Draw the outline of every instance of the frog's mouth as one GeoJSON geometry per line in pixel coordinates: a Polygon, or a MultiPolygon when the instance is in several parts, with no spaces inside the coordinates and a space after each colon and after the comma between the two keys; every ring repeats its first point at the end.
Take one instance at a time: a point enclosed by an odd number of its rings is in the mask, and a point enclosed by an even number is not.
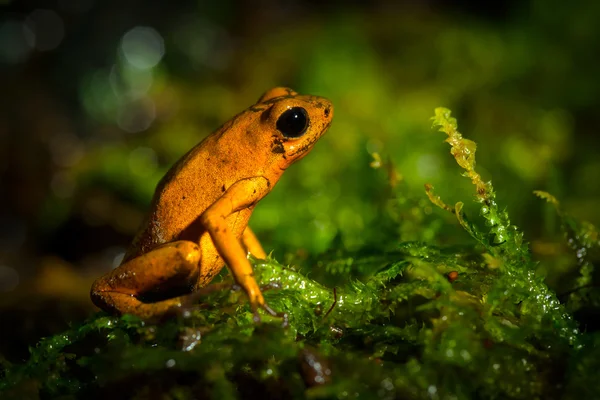
{"type": "Polygon", "coordinates": [[[303,144],[297,148],[291,153],[290,153],[286,156],[293,157],[299,156],[299,158],[303,156],[308,153],[308,152],[314,145],[319,138],[320,137],[317,137],[308,142],[303,144]]]}
{"type": "Polygon", "coordinates": [[[299,159],[308,153],[308,152],[321,137],[326,133],[329,128],[331,124],[331,119],[323,128],[320,133],[315,135],[309,139],[304,143],[302,143],[299,147],[295,148],[292,152],[286,155],[290,157],[294,157],[298,156],[298,160],[299,159]]]}

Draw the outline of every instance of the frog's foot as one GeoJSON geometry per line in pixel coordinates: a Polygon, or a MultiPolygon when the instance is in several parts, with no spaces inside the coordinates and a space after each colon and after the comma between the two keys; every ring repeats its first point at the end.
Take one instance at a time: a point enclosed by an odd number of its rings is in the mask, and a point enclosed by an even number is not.
{"type": "Polygon", "coordinates": [[[94,304],[105,311],[121,314],[133,314],[145,319],[163,315],[182,306],[182,297],[174,297],[184,291],[189,291],[198,273],[198,263],[200,259],[200,252],[197,245],[191,242],[183,241],[177,241],[160,247],[127,262],[95,281],[91,290],[91,298],[94,304]],[[176,294],[173,296],[164,296],[165,293],[176,294]],[[163,295],[157,302],[157,295],[163,295]]]}
{"type": "Polygon", "coordinates": [[[105,291],[100,293],[92,294],[92,300],[96,305],[106,311],[113,312],[119,314],[133,314],[145,320],[154,320],[170,314],[182,307],[182,303],[180,298],[169,299],[151,303],[144,302],[138,299],[133,295],[116,292],[105,291]]]}
{"type": "Polygon", "coordinates": [[[203,308],[207,304],[201,302],[201,298],[209,295],[217,291],[226,290],[230,288],[230,283],[223,282],[221,283],[216,283],[205,286],[198,289],[192,293],[179,297],[181,303],[180,307],[175,310],[179,314],[184,316],[184,317],[188,316],[190,312],[203,308]]]}
{"type": "Polygon", "coordinates": [[[261,320],[258,310],[261,309],[265,311],[270,316],[282,319],[282,327],[287,327],[289,323],[288,314],[282,312],[278,312],[272,309],[264,300],[261,293],[259,298],[250,297],[250,301],[251,307],[253,311],[253,321],[260,324],[261,320]]]}
{"type": "MultiPolygon", "coordinates": [[[[283,312],[277,312],[271,308],[268,304],[265,303],[260,307],[268,314],[274,317],[283,319],[282,320],[282,327],[286,328],[289,324],[289,321],[288,314],[283,312]]],[[[260,322],[260,316],[259,316],[257,311],[255,311],[254,314],[254,321],[256,322],[260,322]]]]}
{"type": "MultiPolygon", "coordinates": [[[[267,314],[268,314],[274,317],[280,318],[283,320],[282,325],[283,327],[287,327],[289,321],[287,313],[274,311],[267,303],[264,303],[258,307],[262,308],[267,314]]],[[[271,282],[260,286],[260,290],[264,293],[266,291],[274,289],[281,289],[282,287],[281,282],[271,282]]],[[[256,322],[260,321],[260,317],[258,314],[257,309],[254,309],[254,318],[256,322]]]]}

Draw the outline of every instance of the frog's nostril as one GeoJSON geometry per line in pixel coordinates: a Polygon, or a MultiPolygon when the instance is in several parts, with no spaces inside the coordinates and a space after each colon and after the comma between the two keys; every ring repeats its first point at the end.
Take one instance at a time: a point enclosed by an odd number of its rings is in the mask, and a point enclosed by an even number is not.
{"type": "Polygon", "coordinates": [[[326,109],[325,107],[324,113],[325,117],[329,117],[330,112],[330,108],[328,106],[326,109]]]}

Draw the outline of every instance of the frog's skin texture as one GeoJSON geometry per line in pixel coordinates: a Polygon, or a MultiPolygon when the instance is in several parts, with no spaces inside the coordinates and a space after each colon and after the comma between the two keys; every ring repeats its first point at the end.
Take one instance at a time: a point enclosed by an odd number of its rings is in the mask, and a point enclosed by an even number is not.
{"type": "Polygon", "coordinates": [[[316,142],[329,128],[333,115],[333,105],[325,98],[299,94],[287,88],[274,88],[265,93],[256,104],[236,116],[193,148],[176,163],[159,183],[153,198],[150,211],[119,267],[95,281],[91,290],[92,302],[103,310],[119,314],[133,314],[143,318],[157,317],[186,305],[188,296],[169,297],[190,293],[206,285],[227,264],[237,284],[246,292],[253,310],[261,308],[274,315],[278,314],[268,307],[254,278],[252,269],[247,257],[248,251],[258,258],[266,258],[266,253],[247,224],[255,205],[272,189],[287,167],[307,154],[316,142]]]}

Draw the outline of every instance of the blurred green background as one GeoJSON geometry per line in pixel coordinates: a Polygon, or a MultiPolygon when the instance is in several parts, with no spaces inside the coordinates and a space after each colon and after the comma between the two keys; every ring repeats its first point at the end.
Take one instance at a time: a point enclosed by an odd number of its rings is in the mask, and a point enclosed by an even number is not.
{"type": "Polygon", "coordinates": [[[447,202],[468,201],[473,189],[469,181],[461,177],[442,134],[432,132],[430,119],[436,106],[448,106],[458,119],[461,132],[478,143],[478,169],[486,179],[493,179],[500,204],[505,204],[514,223],[523,229],[538,258],[553,257],[552,242],[561,237],[555,212],[532,194],[533,189],[547,190],[560,199],[565,211],[596,224],[600,221],[600,159],[598,155],[599,95],[600,3],[580,0],[551,3],[540,0],[485,3],[440,1],[311,2],[297,1],[128,1],[60,0],[53,2],[0,0],[0,86],[3,100],[0,115],[0,287],[2,323],[11,323],[25,344],[93,311],[87,295],[91,280],[117,265],[142,219],[158,180],[181,155],[234,115],[254,103],[263,92],[273,86],[289,86],[302,93],[326,96],[335,104],[335,123],[309,156],[289,169],[269,196],[258,205],[250,223],[267,248],[281,261],[298,262],[332,248],[353,252],[377,242],[387,196],[385,171],[370,167],[374,152],[391,161],[409,198],[415,199],[415,215],[434,214],[440,222],[435,230],[400,230],[397,240],[426,240],[441,244],[459,244],[465,237],[452,219],[428,204],[422,185],[432,183],[447,202]]]}

